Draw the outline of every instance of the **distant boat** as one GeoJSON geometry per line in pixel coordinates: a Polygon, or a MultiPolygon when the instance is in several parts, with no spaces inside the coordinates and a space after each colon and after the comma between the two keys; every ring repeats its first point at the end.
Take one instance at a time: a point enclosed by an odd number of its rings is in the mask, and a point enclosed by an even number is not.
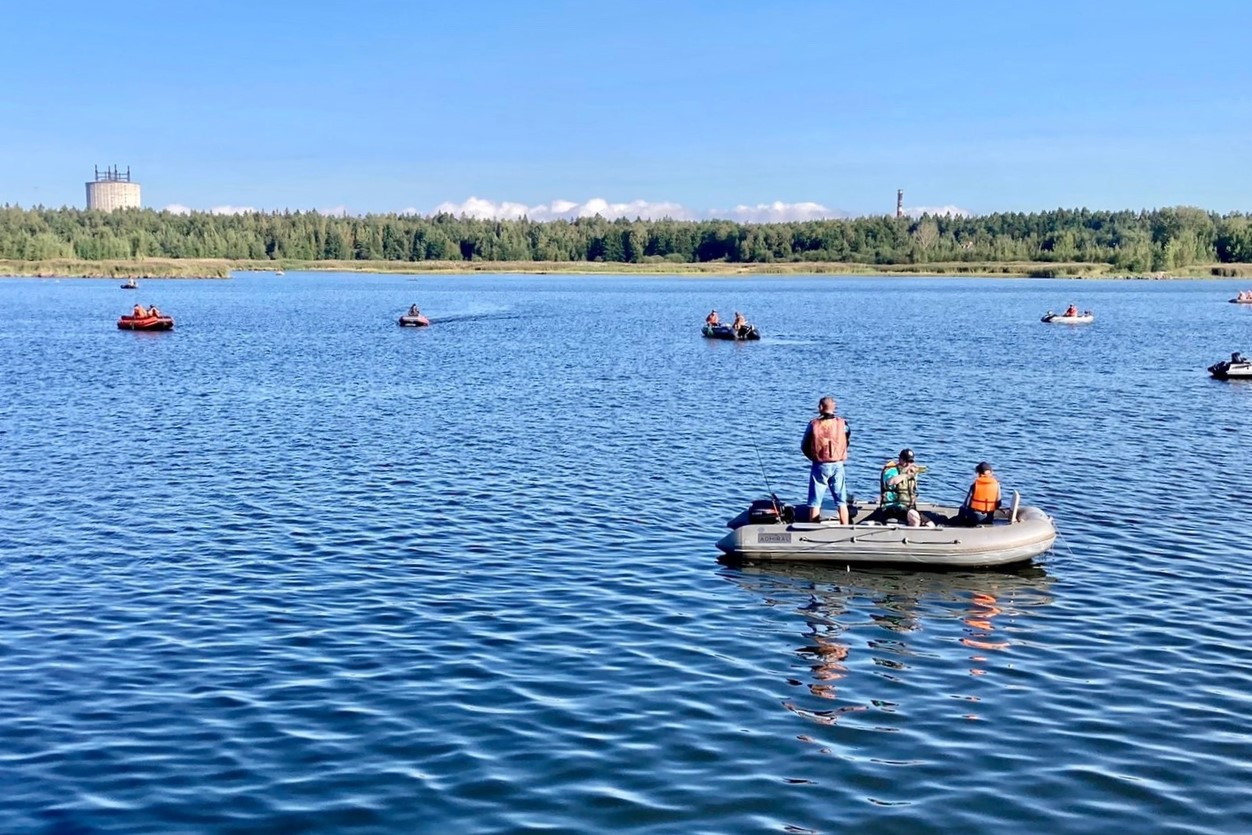
{"type": "Polygon", "coordinates": [[[760,335],[756,327],[750,324],[742,326],[737,332],[731,326],[722,324],[716,325],[705,324],[702,328],[702,333],[705,338],[739,341],[760,340],[760,335]]]}
{"type": "Polygon", "coordinates": [[[1050,312],[1041,318],[1041,322],[1055,324],[1085,324],[1094,322],[1094,314],[1090,311],[1085,311],[1083,314],[1066,316],[1062,314],[1057,314],[1050,312]]]}
{"type": "Polygon", "coordinates": [[[120,285],[121,289],[138,289],[137,281],[133,277],[124,284],[120,285]]]}
{"type": "Polygon", "coordinates": [[[415,314],[407,313],[398,318],[400,326],[408,326],[423,327],[431,325],[429,319],[420,313],[415,314]]]}
{"type": "Polygon", "coordinates": [[[1207,369],[1214,378],[1223,380],[1236,379],[1252,379],[1252,364],[1238,352],[1231,354],[1231,359],[1218,362],[1207,369]]]}
{"type": "Polygon", "coordinates": [[[275,271],[275,275],[280,276],[284,275],[285,274],[283,270],[280,269],[275,271]]]}
{"type": "Polygon", "coordinates": [[[171,317],[162,315],[137,317],[129,315],[122,315],[117,323],[118,329],[129,330],[158,331],[171,330],[174,326],[174,321],[171,317]]]}

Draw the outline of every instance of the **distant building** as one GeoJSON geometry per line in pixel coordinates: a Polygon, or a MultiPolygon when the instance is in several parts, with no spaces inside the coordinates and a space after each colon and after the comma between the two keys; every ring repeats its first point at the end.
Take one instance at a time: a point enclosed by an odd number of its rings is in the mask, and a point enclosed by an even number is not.
{"type": "Polygon", "coordinates": [[[141,197],[140,184],[132,181],[129,166],[123,174],[116,166],[108,167],[102,174],[96,165],[94,169],[95,179],[86,183],[87,210],[113,211],[118,209],[141,208],[141,197]]]}

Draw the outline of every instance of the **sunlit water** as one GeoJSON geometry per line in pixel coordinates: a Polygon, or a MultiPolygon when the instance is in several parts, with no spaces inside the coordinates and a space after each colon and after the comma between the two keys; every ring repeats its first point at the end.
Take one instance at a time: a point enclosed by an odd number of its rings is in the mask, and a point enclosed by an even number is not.
{"type": "Polygon", "coordinates": [[[1252,311],[1228,304],[1233,283],[285,275],[244,275],[223,282],[143,281],[135,294],[110,281],[0,280],[0,589],[0,832],[751,832],[1248,831],[1252,826],[1252,708],[1248,432],[1252,386],[1208,380],[1204,366],[1252,344],[1252,311]],[[880,462],[907,444],[928,467],[922,497],[959,500],[979,459],[993,462],[1004,484],[1056,516],[1062,537],[1055,552],[1018,573],[946,573],[721,566],[714,545],[727,518],[772,487],[791,500],[805,489],[800,433],[821,394],[833,393],[852,426],[851,488],[870,495],[880,462]],[[759,344],[707,342],[698,327],[710,308],[745,311],[765,335],[759,344]],[[113,320],[137,301],[157,303],[178,321],[171,334],[117,332],[113,320]],[[1038,316],[1073,301],[1098,315],[1088,327],[1043,326],[1038,316]],[[430,329],[399,329],[394,319],[414,301],[435,321],[430,329]]]}

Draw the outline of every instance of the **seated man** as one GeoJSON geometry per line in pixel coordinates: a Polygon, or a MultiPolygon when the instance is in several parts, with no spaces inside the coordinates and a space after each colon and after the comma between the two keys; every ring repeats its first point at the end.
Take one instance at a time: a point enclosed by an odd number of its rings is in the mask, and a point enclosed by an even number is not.
{"type": "Polygon", "coordinates": [[[134,318],[146,318],[148,314],[147,310],[140,304],[136,304],[133,309],[131,316],[134,318]]]}
{"type": "Polygon", "coordinates": [[[1078,316],[1078,311],[1077,306],[1071,303],[1065,311],[1064,316],[1069,317],[1078,316]]]}
{"type": "Polygon", "coordinates": [[[971,526],[991,523],[1002,502],[1000,486],[998,481],[995,477],[990,464],[984,461],[979,463],[976,468],[976,476],[961,507],[958,518],[960,523],[971,526]]]}
{"type": "Polygon", "coordinates": [[[417,316],[421,315],[420,310],[416,304],[414,304],[410,307],[407,315],[413,316],[417,316]]]}
{"type": "Polygon", "coordinates": [[[913,451],[907,447],[901,451],[898,458],[887,462],[882,468],[880,480],[880,505],[869,518],[870,521],[884,522],[889,521],[904,521],[912,526],[921,524],[920,515],[916,512],[917,476],[926,469],[916,464],[913,451]]]}
{"type": "Polygon", "coordinates": [[[1230,364],[1241,364],[1247,361],[1245,357],[1239,352],[1232,352],[1231,357],[1230,364]]]}
{"type": "Polygon", "coordinates": [[[747,328],[747,323],[745,317],[740,312],[736,311],[734,315],[734,319],[731,328],[737,334],[741,333],[742,329],[747,328]]]}
{"type": "Polygon", "coordinates": [[[159,309],[154,305],[148,310],[147,316],[152,317],[159,317],[162,315],[159,309]]]}
{"type": "Polygon", "coordinates": [[[719,326],[719,318],[716,310],[712,310],[706,318],[706,325],[713,327],[719,326]]]}

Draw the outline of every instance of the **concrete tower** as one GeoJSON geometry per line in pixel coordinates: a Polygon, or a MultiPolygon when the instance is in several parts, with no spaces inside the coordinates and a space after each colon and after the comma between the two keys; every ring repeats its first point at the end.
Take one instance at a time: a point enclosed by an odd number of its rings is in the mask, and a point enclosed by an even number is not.
{"type": "Polygon", "coordinates": [[[901,219],[904,215],[903,202],[903,190],[898,188],[897,195],[896,217],[901,219]]]}
{"type": "Polygon", "coordinates": [[[112,211],[118,209],[141,208],[141,199],[140,184],[132,181],[129,166],[123,174],[116,166],[106,167],[106,171],[101,173],[96,165],[94,169],[94,180],[86,183],[87,205],[88,210],[112,211]]]}

